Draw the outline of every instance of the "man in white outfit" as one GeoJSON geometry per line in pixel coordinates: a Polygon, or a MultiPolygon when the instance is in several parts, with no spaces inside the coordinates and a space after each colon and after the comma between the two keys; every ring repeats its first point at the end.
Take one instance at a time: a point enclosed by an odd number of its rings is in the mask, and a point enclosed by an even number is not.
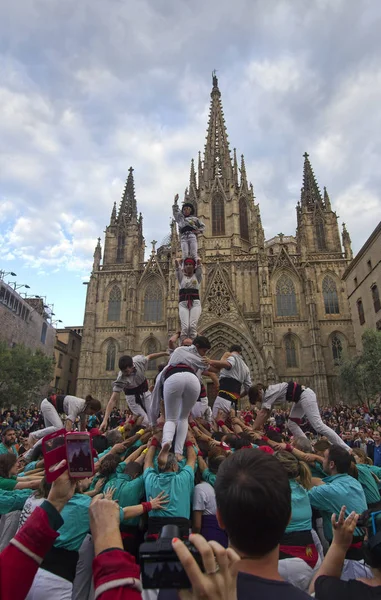
{"type": "Polygon", "coordinates": [[[196,337],[198,322],[202,311],[199,293],[202,277],[201,261],[198,258],[197,264],[193,258],[189,257],[184,259],[184,267],[182,268],[177,260],[175,261],[176,269],[176,273],[179,285],[179,315],[181,326],[180,340],[182,341],[189,337],[192,341],[196,337]]]}
{"type": "Polygon", "coordinates": [[[217,369],[221,369],[219,377],[219,391],[213,406],[213,417],[216,418],[219,411],[223,412],[225,417],[229,415],[233,404],[236,409],[238,399],[246,395],[252,384],[249,369],[242,357],[242,348],[238,345],[232,345],[229,352],[224,354],[221,360],[214,360],[206,358],[208,365],[217,369]]]}
{"type": "Polygon", "coordinates": [[[107,429],[109,417],[121,392],[125,393],[127,403],[133,415],[143,417],[142,425],[146,427],[149,423],[148,414],[150,409],[151,395],[145,373],[149,361],[165,356],[168,356],[168,352],[158,352],[147,356],[139,355],[133,357],[126,355],[122,356],[119,360],[119,373],[117,378],[112,385],[112,394],[107,405],[103,421],[99,429],[102,433],[107,429]]]}
{"type": "Polygon", "coordinates": [[[261,429],[271,412],[273,405],[277,402],[283,402],[285,401],[294,403],[290,412],[287,427],[295,438],[300,437],[306,437],[299,424],[304,416],[306,417],[313,428],[316,432],[327,437],[332,444],[336,444],[349,451],[350,449],[344,441],[329,427],[323,423],[320,413],[315,392],[311,389],[301,385],[296,382],[291,381],[272,385],[267,387],[260,383],[251,387],[248,394],[250,403],[254,405],[258,402],[261,402],[261,409],[258,414],[253,426],[254,429],[261,429]]]}

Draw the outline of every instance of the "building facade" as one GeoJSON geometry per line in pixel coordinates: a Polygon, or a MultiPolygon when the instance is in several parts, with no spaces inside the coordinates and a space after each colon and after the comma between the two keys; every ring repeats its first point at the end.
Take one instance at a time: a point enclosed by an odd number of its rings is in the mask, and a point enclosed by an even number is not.
{"type": "Polygon", "coordinates": [[[4,340],[11,346],[18,344],[22,344],[33,350],[39,350],[49,356],[53,356],[53,352],[55,336],[55,329],[52,325],[50,315],[45,309],[43,300],[39,298],[23,298],[9,285],[0,279],[0,340],[4,340]]]}
{"type": "Polygon", "coordinates": [[[79,328],[75,328],[65,327],[66,328],[56,330],[56,336],[54,348],[55,364],[54,376],[50,387],[58,394],[65,394],[76,395],[79,360],[82,337],[77,332],[79,328]]]}
{"type": "MultiPolygon", "coordinates": [[[[233,343],[240,344],[254,381],[274,382],[295,379],[313,388],[322,404],[339,400],[338,365],[343,354],[355,352],[355,342],[348,301],[341,277],[352,257],[349,235],[345,231],[341,242],[337,219],[326,190],[320,192],[307,153],[304,157],[302,194],[296,209],[296,236],[281,234],[265,242],[259,205],[255,203],[253,187],[247,178],[244,157],[238,162],[235,148],[231,156],[217,79],[214,75],[206,143],[203,158],[199,152],[197,168],[191,160],[189,185],[185,192],[185,200],[193,203],[197,216],[206,224],[205,235],[199,237],[199,254],[203,264],[203,279],[201,292],[202,312],[198,332],[208,337],[212,345],[210,357],[217,358],[233,343]]],[[[88,286],[79,370],[77,393],[82,396],[90,392],[103,401],[107,400],[111,391],[110,383],[117,374],[118,358],[124,354],[149,353],[166,349],[169,336],[179,330],[178,309],[178,291],[173,260],[180,255],[178,231],[173,221],[168,236],[158,246],[154,241],[148,262],[144,257],[143,217],[138,214],[132,167],[130,169],[119,209],[114,205],[105,235],[103,258],[100,237],[95,249],[93,268],[88,286]]],[[[156,366],[154,362],[149,365],[148,377],[154,377],[156,366]]]]}
{"type": "Polygon", "coordinates": [[[376,228],[344,272],[343,279],[346,284],[347,293],[351,311],[357,350],[362,351],[362,335],[365,329],[368,328],[381,331],[381,303],[380,299],[381,281],[381,221],[376,228]]]}

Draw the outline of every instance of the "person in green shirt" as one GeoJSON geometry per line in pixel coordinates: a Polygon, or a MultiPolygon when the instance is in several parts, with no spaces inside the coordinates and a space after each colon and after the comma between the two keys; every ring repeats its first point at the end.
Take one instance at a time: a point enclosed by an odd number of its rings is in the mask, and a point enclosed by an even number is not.
{"type": "Polygon", "coordinates": [[[25,477],[19,478],[17,477],[18,469],[18,458],[12,453],[8,453],[6,454],[0,455],[0,489],[11,491],[15,489],[37,489],[40,483],[40,479],[26,479],[25,477]]]}
{"type": "Polygon", "coordinates": [[[2,443],[0,443],[0,455],[11,453],[18,457],[18,452],[15,444],[16,442],[16,434],[15,430],[11,427],[7,427],[2,434],[2,443]]]}

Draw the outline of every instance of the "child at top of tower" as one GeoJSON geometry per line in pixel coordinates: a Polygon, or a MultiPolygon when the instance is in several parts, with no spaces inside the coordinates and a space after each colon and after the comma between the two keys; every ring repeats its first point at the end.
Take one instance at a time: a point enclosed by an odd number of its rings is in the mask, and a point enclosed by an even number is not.
{"type": "Polygon", "coordinates": [[[173,216],[179,227],[181,244],[182,256],[183,261],[188,257],[192,257],[196,263],[197,261],[198,247],[197,236],[203,232],[205,228],[205,224],[194,215],[194,208],[191,203],[185,202],[180,210],[178,203],[179,194],[176,194],[173,207],[173,216]]]}

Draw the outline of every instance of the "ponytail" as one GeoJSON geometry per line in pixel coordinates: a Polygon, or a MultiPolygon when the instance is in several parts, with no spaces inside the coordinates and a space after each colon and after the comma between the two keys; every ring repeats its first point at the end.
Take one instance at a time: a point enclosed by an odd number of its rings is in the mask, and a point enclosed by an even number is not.
{"type": "Polygon", "coordinates": [[[100,401],[94,398],[90,395],[87,395],[85,399],[85,411],[88,407],[89,408],[95,412],[99,412],[101,410],[102,406],[100,401]]]}
{"type": "Polygon", "coordinates": [[[299,482],[302,486],[304,489],[308,490],[312,488],[312,479],[311,472],[307,464],[303,461],[299,461],[299,476],[298,478],[299,482]]]}

